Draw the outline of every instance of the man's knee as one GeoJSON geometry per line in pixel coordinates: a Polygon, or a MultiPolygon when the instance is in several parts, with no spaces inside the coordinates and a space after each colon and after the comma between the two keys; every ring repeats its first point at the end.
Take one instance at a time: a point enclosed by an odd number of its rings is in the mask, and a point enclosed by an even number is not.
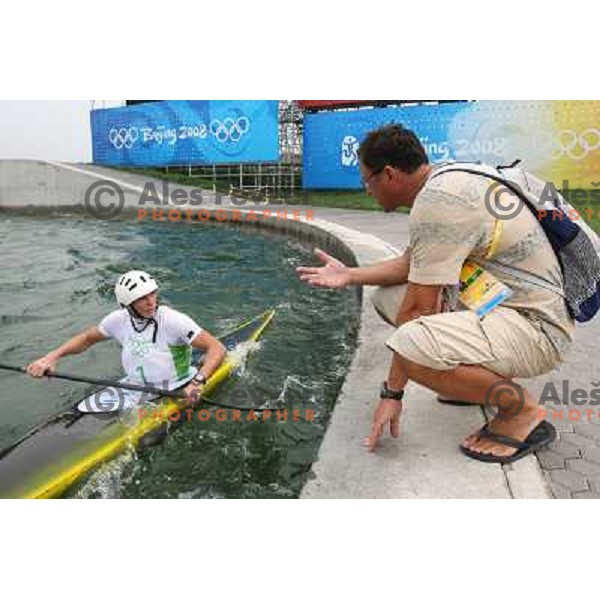
{"type": "Polygon", "coordinates": [[[396,326],[396,323],[391,321],[381,309],[376,305],[374,305],[375,310],[379,317],[385,322],[390,325],[395,326],[396,326]]]}
{"type": "Polygon", "coordinates": [[[370,299],[378,315],[387,323],[396,327],[396,321],[400,306],[403,300],[406,288],[406,285],[396,285],[398,286],[379,287],[371,294],[370,299]]]}
{"type": "Polygon", "coordinates": [[[421,333],[421,326],[415,321],[410,321],[399,327],[392,337],[393,339],[393,349],[401,356],[411,361],[411,356],[414,355],[414,350],[419,348],[419,345],[421,333]]]}
{"type": "Polygon", "coordinates": [[[405,360],[407,367],[418,366],[438,370],[444,370],[446,367],[440,353],[440,348],[427,329],[417,319],[404,324],[395,331],[386,342],[387,346],[405,360]]]}

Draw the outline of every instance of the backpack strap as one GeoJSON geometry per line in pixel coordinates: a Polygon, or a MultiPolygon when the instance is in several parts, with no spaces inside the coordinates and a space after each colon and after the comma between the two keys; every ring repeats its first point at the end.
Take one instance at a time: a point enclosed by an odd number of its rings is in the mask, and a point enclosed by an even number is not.
{"type": "MultiPolygon", "coordinates": [[[[451,172],[463,172],[488,178],[504,185],[519,197],[534,215],[537,221],[538,216],[538,212],[532,201],[527,197],[519,187],[508,180],[499,176],[474,169],[464,168],[454,168],[450,167],[441,169],[432,175],[431,179],[443,174],[451,172]]],[[[553,292],[565,298],[565,293],[562,287],[557,286],[536,275],[515,269],[509,266],[504,264],[496,259],[494,265],[499,270],[515,277],[553,292]]],[[[497,253],[502,225],[501,220],[497,218],[489,250],[485,256],[485,260],[489,260],[497,253]]]]}
{"type": "Polygon", "coordinates": [[[534,215],[537,220],[538,212],[534,204],[525,194],[520,188],[519,186],[504,178],[490,173],[467,168],[449,168],[441,169],[432,175],[431,179],[443,174],[451,172],[462,172],[485,177],[493,180],[503,185],[512,191],[517,197],[521,199],[534,215]]]}
{"type": "MultiPolygon", "coordinates": [[[[486,261],[489,260],[497,254],[503,228],[503,221],[497,218],[495,218],[494,228],[492,232],[491,241],[488,249],[484,257],[486,261]]],[[[450,167],[446,168],[442,167],[431,176],[432,179],[447,172],[455,171],[460,172],[460,171],[467,172],[477,173],[481,175],[488,176],[484,172],[471,171],[467,169],[458,169],[450,167]]]]}
{"type": "Polygon", "coordinates": [[[494,268],[496,268],[500,271],[512,276],[517,279],[521,279],[533,285],[536,285],[559,295],[564,298],[566,297],[564,290],[560,287],[555,285],[540,277],[530,273],[515,269],[497,260],[494,263],[494,268]]]}

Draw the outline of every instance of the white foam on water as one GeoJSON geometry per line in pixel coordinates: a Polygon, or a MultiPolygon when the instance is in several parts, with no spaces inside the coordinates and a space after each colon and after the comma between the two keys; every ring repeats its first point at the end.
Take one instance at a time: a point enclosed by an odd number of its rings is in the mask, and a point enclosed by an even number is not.
{"type": "Polygon", "coordinates": [[[202,487],[186,492],[178,493],[178,499],[192,499],[196,498],[217,499],[226,499],[226,497],[218,494],[212,494],[206,495],[206,488],[202,487]]]}
{"type": "Polygon", "coordinates": [[[137,460],[137,455],[132,446],[118,457],[102,465],[90,476],[88,480],[75,495],[76,498],[85,499],[95,498],[98,499],[115,499],[120,498],[120,493],[122,486],[128,483],[133,479],[134,469],[134,464],[137,460]]]}
{"type": "Polygon", "coordinates": [[[323,395],[323,386],[317,382],[304,383],[297,377],[289,374],[284,381],[282,390],[276,400],[276,403],[284,404],[288,398],[290,393],[296,390],[309,390],[310,394],[307,398],[303,396],[303,401],[315,404],[323,395]]]}
{"type": "Polygon", "coordinates": [[[239,376],[243,376],[246,368],[247,359],[250,353],[259,350],[261,347],[261,342],[255,341],[240,342],[234,349],[229,351],[228,356],[236,372],[239,376]]]}

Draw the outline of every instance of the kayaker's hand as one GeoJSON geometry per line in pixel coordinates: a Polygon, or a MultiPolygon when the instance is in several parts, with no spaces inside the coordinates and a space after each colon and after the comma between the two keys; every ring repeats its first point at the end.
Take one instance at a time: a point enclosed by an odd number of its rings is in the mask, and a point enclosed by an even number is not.
{"type": "Polygon", "coordinates": [[[47,373],[54,373],[55,367],[57,361],[47,356],[45,356],[28,365],[26,369],[26,372],[33,377],[41,377],[47,373]]]}
{"type": "Polygon", "coordinates": [[[204,389],[204,385],[198,384],[192,382],[185,387],[184,391],[188,398],[188,402],[195,405],[201,401],[203,389],[204,389]]]}
{"type": "Polygon", "coordinates": [[[384,434],[384,429],[389,422],[391,436],[395,438],[399,436],[399,425],[402,408],[402,401],[390,399],[381,399],[374,414],[371,435],[364,440],[364,445],[372,452],[374,451],[380,438],[384,434]]]}
{"type": "Polygon", "coordinates": [[[296,269],[302,281],[305,281],[312,286],[339,289],[347,287],[351,283],[350,278],[350,268],[346,266],[341,262],[316,247],[314,252],[317,257],[325,266],[319,267],[307,267],[301,266],[296,269]]]}

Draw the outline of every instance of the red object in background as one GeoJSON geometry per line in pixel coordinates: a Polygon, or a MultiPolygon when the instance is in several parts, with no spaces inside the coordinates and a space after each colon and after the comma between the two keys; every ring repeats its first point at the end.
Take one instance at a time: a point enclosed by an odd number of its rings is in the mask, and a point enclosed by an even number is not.
{"type": "Polygon", "coordinates": [[[308,111],[329,110],[333,110],[343,108],[355,108],[363,106],[374,107],[379,107],[422,104],[437,104],[461,102],[466,102],[463,100],[298,100],[297,102],[301,109],[308,111]]]}
{"type": "Polygon", "coordinates": [[[309,110],[312,109],[319,109],[336,108],[378,104],[383,101],[377,100],[297,100],[298,104],[301,108],[309,110]]]}

